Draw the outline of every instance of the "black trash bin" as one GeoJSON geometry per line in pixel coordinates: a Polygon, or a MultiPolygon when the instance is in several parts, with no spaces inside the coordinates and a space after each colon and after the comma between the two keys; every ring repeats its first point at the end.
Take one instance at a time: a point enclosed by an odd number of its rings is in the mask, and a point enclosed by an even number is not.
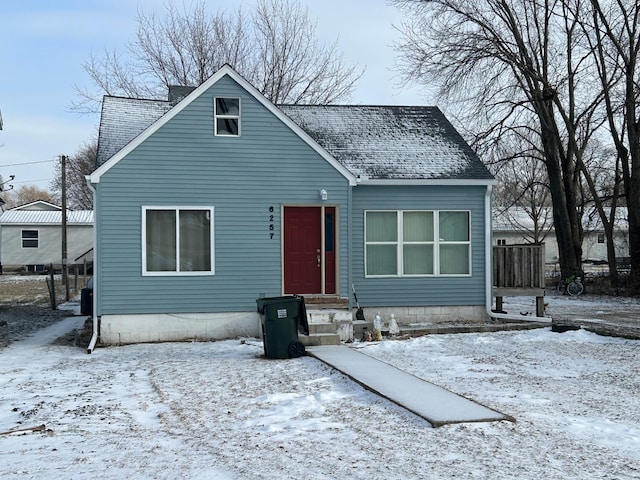
{"type": "Polygon", "coordinates": [[[87,287],[81,289],[80,313],[83,315],[93,315],[93,283],[91,278],[87,284],[87,287]]]}
{"type": "Polygon", "coordinates": [[[93,315],[93,288],[82,288],[81,291],[80,314],[85,315],[93,315]]]}
{"type": "Polygon", "coordinates": [[[260,315],[265,357],[283,359],[300,357],[305,354],[304,345],[298,341],[298,332],[308,334],[308,325],[306,317],[306,310],[303,297],[295,295],[289,296],[262,298],[257,299],[257,310],[260,315]]]}

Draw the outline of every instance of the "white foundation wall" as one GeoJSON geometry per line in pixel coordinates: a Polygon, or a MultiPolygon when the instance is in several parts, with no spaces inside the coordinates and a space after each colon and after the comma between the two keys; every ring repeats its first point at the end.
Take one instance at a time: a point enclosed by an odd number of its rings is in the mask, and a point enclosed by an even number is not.
{"type": "MultiPolygon", "coordinates": [[[[431,323],[454,322],[465,323],[484,322],[489,320],[484,304],[474,306],[427,306],[405,307],[381,307],[363,308],[366,320],[370,322],[374,319],[375,315],[379,312],[384,322],[388,324],[391,314],[393,314],[397,322],[401,324],[416,324],[431,323]]],[[[355,319],[355,309],[353,313],[355,319]]]]}
{"type": "Polygon", "coordinates": [[[103,345],[118,345],[135,343],[203,340],[215,340],[242,337],[261,337],[260,318],[257,313],[245,312],[231,312],[229,313],[216,313],[196,314],[192,313],[178,314],[105,315],[101,316],[99,320],[99,343],[103,345]]]}

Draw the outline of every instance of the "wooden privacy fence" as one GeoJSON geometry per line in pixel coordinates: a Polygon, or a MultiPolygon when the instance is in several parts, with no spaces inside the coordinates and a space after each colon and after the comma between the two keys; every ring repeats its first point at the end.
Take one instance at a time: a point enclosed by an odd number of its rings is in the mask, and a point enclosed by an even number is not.
{"type": "Polygon", "coordinates": [[[507,296],[536,296],[536,316],[544,316],[544,296],[545,278],[544,245],[526,244],[528,245],[503,245],[493,246],[493,295],[496,299],[496,312],[502,312],[502,297],[507,296]]]}

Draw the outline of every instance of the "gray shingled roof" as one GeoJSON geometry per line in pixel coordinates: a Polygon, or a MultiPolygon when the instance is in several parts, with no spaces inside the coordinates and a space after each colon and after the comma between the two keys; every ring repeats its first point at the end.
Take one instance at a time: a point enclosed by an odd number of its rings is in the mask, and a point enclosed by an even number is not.
{"type": "MultiPolygon", "coordinates": [[[[277,107],[298,125],[339,162],[355,175],[373,180],[411,179],[473,179],[488,180],[493,178],[488,170],[437,107],[403,106],[346,106],[284,105],[277,107]]],[[[98,165],[102,164],[168,111],[174,105],[166,101],[128,99],[116,97],[104,97],[98,149],[98,165]]]]}
{"type": "Polygon", "coordinates": [[[152,124],[170,110],[173,104],[167,101],[155,100],[147,100],[105,96],[103,100],[100,124],[97,157],[97,164],[99,167],[152,124]]]}
{"type": "Polygon", "coordinates": [[[279,108],[334,157],[355,175],[376,179],[492,179],[491,174],[473,151],[448,121],[437,107],[409,106],[341,106],[286,105],[279,108]]]}

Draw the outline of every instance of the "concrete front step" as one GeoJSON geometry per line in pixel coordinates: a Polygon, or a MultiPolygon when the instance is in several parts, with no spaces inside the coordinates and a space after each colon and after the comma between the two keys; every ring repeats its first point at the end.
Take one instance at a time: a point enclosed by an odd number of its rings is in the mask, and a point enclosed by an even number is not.
{"type": "Polygon", "coordinates": [[[336,296],[328,295],[323,296],[306,296],[304,297],[307,308],[313,309],[330,308],[347,309],[349,302],[347,298],[343,298],[336,296]]]}
{"type": "Polygon", "coordinates": [[[310,334],[337,334],[340,341],[345,342],[353,340],[353,325],[352,327],[353,315],[349,310],[328,308],[319,309],[313,308],[307,308],[307,317],[310,334]]]}
{"type": "Polygon", "coordinates": [[[312,335],[338,335],[339,341],[346,342],[351,342],[354,338],[353,326],[351,322],[336,322],[334,323],[309,323],[309,333],[312,335]]]}
{"type": "Polygon", "coordinates": [[[317,323],[329,323],[350,322],[353,320],[353,316],[351,312],[346,310],[330,308],[326,309],[306,308],[308,324],[317,323]]]}
{"type": "Polygon", "coordinates": [[[309,332],[310,334],[337,333],[337,325],[334,323],[309,323],[309,332]]]}
{"type": "Polygon", "coordinates": [[[341,343],[340,335],[336,333],[315,333],[308,335],[298,334],[298,340],[306,346],[319,346],[336,345],[340,345],[341,343]]]}

